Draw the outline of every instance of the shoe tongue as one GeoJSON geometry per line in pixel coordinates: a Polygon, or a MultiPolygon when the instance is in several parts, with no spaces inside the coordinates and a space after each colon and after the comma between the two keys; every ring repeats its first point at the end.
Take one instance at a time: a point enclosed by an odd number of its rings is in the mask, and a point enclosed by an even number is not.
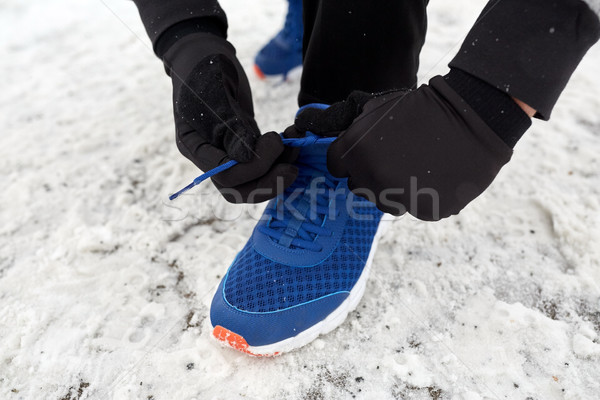
{"type": "MultiPolygon", "coordinates": [[[[307,216],[312,204],[315,200],[310,197],[315,195],[306,191],[310,186],[314,178],[322,179],[327,171],[326,162],[328,143],[317,142],[301,148],[298,158],[296,162],[299,169],[299,176],[289,189],[293,193],[299,190],[290,204],[284,203],[286,206],[291,205],[294,209],[293,213],[298,213],[304,217],[300,219],[293,218],[289,221],[286,227],[282,228],[284,232],[284,236],[279,240],[279,244],[288,247],[290,246],[293,239],[307,216]]],[[[313,137],[318,138],[319,136],[307,131],[306,137],[313,137]]]]}

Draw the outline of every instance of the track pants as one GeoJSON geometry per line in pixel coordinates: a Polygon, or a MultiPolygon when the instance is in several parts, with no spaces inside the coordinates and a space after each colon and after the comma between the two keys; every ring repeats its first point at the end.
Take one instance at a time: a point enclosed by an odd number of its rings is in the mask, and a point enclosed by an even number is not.
{"type": "Polygon", "coordinates": [[[304,11],[303,70],[298,102],[300,106],[310,103],[317,102],[330,104],[345,99],[354,90],[377,92],[393,89],[413,88],[416,84],[420,52],[425,40],[427,24],[426,8],[428,0],[303,0],[304,11]]]}

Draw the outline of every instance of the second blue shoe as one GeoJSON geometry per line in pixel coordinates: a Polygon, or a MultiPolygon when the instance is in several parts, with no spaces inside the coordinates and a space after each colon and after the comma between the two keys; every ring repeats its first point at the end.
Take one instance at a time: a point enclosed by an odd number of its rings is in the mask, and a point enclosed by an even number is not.
{"type": "Polygon", "coordinates": [[[260,50],[255,58],[255,71],[260,78],[267,76],[283,75],[284,79],[291,70],[302,65],[302,42],[303,34],[302,11],[302,0],[289,0],[289,6],[284,25],[281,31],[273,38],[260,50]]]}

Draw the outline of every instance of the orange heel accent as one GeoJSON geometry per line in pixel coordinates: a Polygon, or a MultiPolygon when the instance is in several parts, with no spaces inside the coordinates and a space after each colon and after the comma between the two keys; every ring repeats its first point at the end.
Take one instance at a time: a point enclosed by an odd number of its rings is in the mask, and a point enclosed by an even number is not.
{"type": "Polygon", "coordinates": [[[221,326],[217,325],[213,331],[213,336],[220,341],[239,351],[243,352],[250,355],[259,357],[264,356],[271,356],[278,355],[279,351],[272,354],[256,354],[248,350],[249,345],[243,337],[221,326]]]}
{"type": "Polygon", "coordinates": [[[258,66],[259,65],[254,64],[254,70],[259,79],[263,80],[267,78],[266,77],[264,73],[262,71],[258,66]]]}

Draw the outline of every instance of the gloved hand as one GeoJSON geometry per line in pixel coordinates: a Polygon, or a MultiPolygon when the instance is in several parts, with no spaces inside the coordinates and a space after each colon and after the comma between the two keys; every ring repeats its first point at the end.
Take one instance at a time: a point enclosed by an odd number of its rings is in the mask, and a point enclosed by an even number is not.
{"type": "Polygon", "coordinates": [[[328,149],[328,169],[335,177],[348,177],[348,186],[354,192],[374,202],[380,210],[397,216],[407,212],[422,220],[437,220],[456,214],[488,187],[501,169],[511,158],[512,150],[473,110],[446,82],[443,77],[439,76],[414,91],[395,91],[375,96],[355,91],[346,102],[334,104],[326,110],[307,109],[298,115],[295,124],[301,130],[308,130],[321,135],[340,135],[328,149]]]}
{"type": "Polygon", "coordinates": [[[214,184],[228,201],[236,203],[245,202],[261,202],[276,196],[294,181],[297,175],[297,168],[292,164],[296,152],[284,149],[280,136],[272,131],[262,136],[255,121],[250,88],[247,78],[236,56],[234,47],[225,39],[210,33],[192,33],[178,40],[164,53],[163,60],[173,83],[173,97],[177,145],[181,153],[204,172],[232,159],[241,163],[211,178],[214,184]]]}

